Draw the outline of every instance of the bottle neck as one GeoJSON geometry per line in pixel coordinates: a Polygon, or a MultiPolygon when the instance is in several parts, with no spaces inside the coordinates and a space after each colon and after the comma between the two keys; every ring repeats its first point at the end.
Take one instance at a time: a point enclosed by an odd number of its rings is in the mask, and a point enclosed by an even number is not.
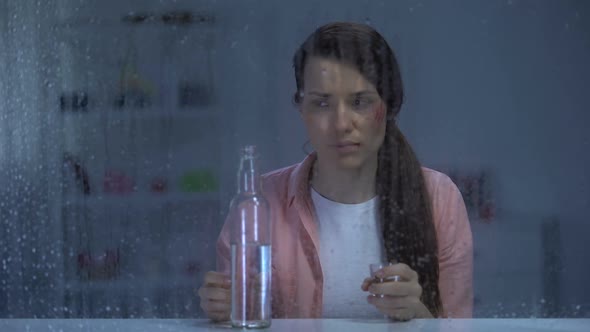
{"type": "Polygon", "coordinates": [[[260,178],[255,159],[250,157],[243,157],[241,161],[240,166],[238,177],[238,194],[255,194],[259,192],[260,178]]]}

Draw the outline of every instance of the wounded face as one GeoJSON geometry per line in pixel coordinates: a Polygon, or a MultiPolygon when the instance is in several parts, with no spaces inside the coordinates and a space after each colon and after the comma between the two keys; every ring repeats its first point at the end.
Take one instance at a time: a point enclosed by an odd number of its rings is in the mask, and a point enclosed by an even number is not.
{"type": "Polygon", "coordinates": [[[386,107],[373,84],[366,79],[358,70],[348,64],[331,59],[311,57],[305,67],[304,74],[304,87],[302,94],[301,112],[310,140],[320,159],[334,167],[343,168],[360,168],[366,163],[377,158],[378,151],[384,139],[386,122],[386,107]]]}

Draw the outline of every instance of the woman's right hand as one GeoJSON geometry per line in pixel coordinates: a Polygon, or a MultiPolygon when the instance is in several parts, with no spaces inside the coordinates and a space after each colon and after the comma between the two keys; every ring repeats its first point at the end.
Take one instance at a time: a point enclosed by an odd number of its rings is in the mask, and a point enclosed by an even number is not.
{"type": "Polygon", "coordinates": [[[230,319],[231,307],[231,281],[227,275],[218,272],[210,271],[206,273],[203,284],[198,290],[198,294],[200,298],[200,306],[211,320],[218,322],[223,321],[227,321],[230,319]]]}

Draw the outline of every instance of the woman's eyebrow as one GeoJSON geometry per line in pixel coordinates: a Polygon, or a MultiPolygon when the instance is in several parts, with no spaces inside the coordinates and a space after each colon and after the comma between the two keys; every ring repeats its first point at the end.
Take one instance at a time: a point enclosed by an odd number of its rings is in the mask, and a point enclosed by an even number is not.
{"type": "Polygon", "coordinates": [[[318,92],[314,91],[312,91],[307,94],[311,95],[315,95],[320,97],[327,98],[331,96],[331,94],[327,93],[318,92]]]}
{"type": "MultiPolygon", "coordinates": [[[[375,95],[378,93],[377,92],[369,90],[362,90],[360,91],[351,93],[350,95],[353,96],[360,96],[371,95],[375,95]]],[[[313,95],[325,98],[327,98],[331,96],[332,95],[328,93],[324,93],[315,91],[312,91],[307,94],[312,95],[313,95]]]]}
{"type": "Polygon", "coordinates": [[[356,96],[373,95],[378,94],[374,91],[368,90],[363,90],[358,92],[352,93],[351,94],[351,95],[356,96]]]}

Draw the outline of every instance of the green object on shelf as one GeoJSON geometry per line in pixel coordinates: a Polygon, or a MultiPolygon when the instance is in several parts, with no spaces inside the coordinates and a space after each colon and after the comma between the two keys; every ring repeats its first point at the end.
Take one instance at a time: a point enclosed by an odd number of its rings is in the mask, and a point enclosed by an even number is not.
{"type": "Polygon", "coordinates": [[[194,170],[186,173],[181,177],[180,184],[181,190],[188,192],[209,192],[218,190],[218,182],[215,176],[212,171],[206,170],[194,170]]]}

